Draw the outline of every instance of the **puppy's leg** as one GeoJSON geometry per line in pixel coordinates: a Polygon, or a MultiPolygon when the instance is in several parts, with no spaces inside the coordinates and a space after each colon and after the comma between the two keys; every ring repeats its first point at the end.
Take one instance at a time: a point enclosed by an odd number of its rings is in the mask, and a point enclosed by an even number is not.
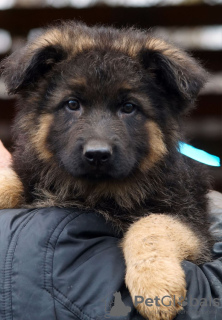
{"type": "Polygon", "coordinates": [[[0,171],[0,209],[12,208],[19,207],[19,204],[20,206],[22,200],[23,186],[20,180],[14,171],[10,168],[1,168],[0,171]]]}
{"type": "MultiPolygon", "coordinates": [[[[125,235],[122,246],[126,263],[126,284],[131,294],[134,303],[139,312],[146,318],[150,320],[167,320],[172,319],[182,308],[181,304],[186,295],[186,285],[184,272],[181,266],[181,261],[185,259],[196,260],[201,256],[201,242],[191,229],[177,218],[162,214],[154,214],[149,216],[142,218],[131,226],[125,235]],[[144,302],[136,305],[135,300],[135,296],[143,296],[144,302]],[[147,301],[148,305],[145,302],[148,297],[152,299],[147,301]]],[[[142,302],[142,298],[137,297],[138,302],[142,302]]]]}

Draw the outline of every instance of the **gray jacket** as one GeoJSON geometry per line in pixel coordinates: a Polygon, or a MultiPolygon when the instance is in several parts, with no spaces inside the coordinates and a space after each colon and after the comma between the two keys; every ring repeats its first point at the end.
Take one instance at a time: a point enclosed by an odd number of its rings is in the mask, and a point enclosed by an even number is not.
{"type": "MultiPolygon", "coordinates": [[[[125,265],[118,243],[121,237],[103,217],[94,212],[82,211],[74,209],[53,208],[0,210],[0,320],[101,320],[105,319],[118,320],[132,319],[139,320],[143,319],[136,311],[124,282],[125,265]]],[[[183,265],[186,275],[188,293],[187,299],[184,303],[184,312],[177,316],[177,320],[187,319],[204,320],[222,320],[222,241],[222,212],[212,215],[212,228],[214,232],[219,230],[218,240],[213,249],[215,260],[199,267],[189,262],[184,261],[183,265]]]]}

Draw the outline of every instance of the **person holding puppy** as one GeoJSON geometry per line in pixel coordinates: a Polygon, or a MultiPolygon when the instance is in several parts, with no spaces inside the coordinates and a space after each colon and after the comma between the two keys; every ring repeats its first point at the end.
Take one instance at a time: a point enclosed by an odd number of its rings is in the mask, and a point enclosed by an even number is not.
{"type": "MultiPolygon", "coordinates": [[[[92,212],[81,212],[81,210],[52,208],[36,209],[6,209],[0,211],[0,235],[1,239],[0,252],[0,319],[5,320],[12,316],[14,320],[46,320],[50,319],[75,320],[83,319],[92,320],[104,319],[119,320],[143,320],[132,304],[146,303],[148,309],[150,303],[161,303],[157,297],[155,301],[151,301],[148,297],[136,297],[132,300],[124,282],[125,266],[123,257],[118,243],[121,236],[108,224],[102,216],[92,212]]],[[[212,215],[212,231],[216,232],[218,240],[213,249],[215,260],[198,267],[190,262],[184,261],[183,268],[186,274],[187,287],[188,291],[186,299],[183,303],[184,309],[175,319],[180,320],[200,320],[221,319],[222,305],[222,266],[221,262],[222,252],[221,239],[222,241],[222,205],[220,209],[221,194],[212,193],[211,197],[216,198],[217,204],[211,207],[212,215]]],[[[0,141],[0,168],[9,168],[11,164],[11,156],[0,141]]]]}

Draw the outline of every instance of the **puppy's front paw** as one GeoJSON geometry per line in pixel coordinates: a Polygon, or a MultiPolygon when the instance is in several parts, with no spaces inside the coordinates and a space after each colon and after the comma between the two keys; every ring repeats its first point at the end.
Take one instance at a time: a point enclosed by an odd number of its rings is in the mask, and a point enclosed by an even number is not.
{"type": "Polygon", "coordinates": [[[125,277],[126,284],[131,294],[135,306],[142,316],[151,320],[172,320],[181,309],[182,311],[182,303],[186,295],[186,286],[184,273],[178,260],[170,258],[160,259],[153,257],[143,261],[137,261],[137,263],[127,265],[126,278],[125,277]]]}
{"type": "Polygon", "coordinates": [[[126,283],[128,287],[135,305],[139,312],[146,318],[150,320],[168,320],[173,319],[182,308],[182,303],[186,295],[186,288],[185,275],[180,263],[185,259],[189,258],[191,260],[197,257],[201,252],[201,247],[200,242],[191,229],[181,221],[175,217],[164,215],[153,214],[142,218],[133,224],[126,233],[122,242],[122,247],[126,264],[126,283]]]}

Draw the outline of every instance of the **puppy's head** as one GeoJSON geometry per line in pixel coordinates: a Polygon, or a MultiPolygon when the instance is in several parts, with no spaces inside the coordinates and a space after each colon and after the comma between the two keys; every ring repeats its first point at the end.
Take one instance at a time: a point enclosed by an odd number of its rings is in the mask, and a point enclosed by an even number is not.
{"type": "Polygon", "coordinates": [[[19,115],[15,126],[18,126],[17,133],[22,134],[24,142],[35,155],[36,159],[48,163],[53,162],[73,177],[93,181],[124,179],[139,171],[144,173],[163,160],[177,142],[177,125],[179,116],[192,105],[205,80],[205,72],[194,60],[181,50],[148,33],[132,29],[117,30],[112,28],[96,27],[90,28],[81,23],[68,22],[50,28],[19,52],[15,53],[3,63],[5,78],[9,93],[19,95],[19,115]]]}

